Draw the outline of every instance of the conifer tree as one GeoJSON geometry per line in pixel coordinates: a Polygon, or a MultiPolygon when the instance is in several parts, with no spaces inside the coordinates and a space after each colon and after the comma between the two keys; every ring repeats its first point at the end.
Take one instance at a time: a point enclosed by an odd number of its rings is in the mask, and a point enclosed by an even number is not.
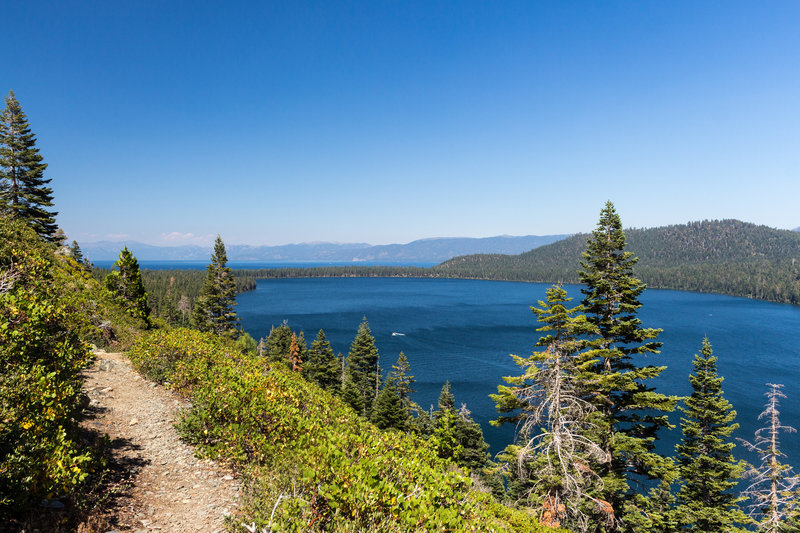
{"type": "Polygon", "coordinates": [[[0,211],[22,220],[32,227],[40,237],[54,243],[57,227],[55,220],[56,212],[48,210],[53,204],[52,188],[47,186],[51,180],[44,177],[44,172],[47,166],[37,148],[35,135],[31,131],[26,117],[12,90],[5,99],[6,106],[0,117],[0,211]]]}
{"type": "Polygon", "coordinates": [[[498,387],[498,394],[492,395],[502,416],[491,424],[496,425],[512,422],[519,428],[515,443],[507,447],[501,457],[511,465],[509,492],[514,499],[540,509],[543,522],[552,527],[567,527],[576,531],[588,531],[591,523],[600,524],[612,521],[608,511],[608,504],[600,498],[600,479],[591,465],[604,465],[610,458],[588,435],[597,431],[592,422],[597,409],[582,395],[584,384],[579,380],[583,370],[595,361],[580,351],[586,344],[583,339],[596,331],[578,306],[570,309],[566,305],[572,300],[560,285],[548,288],[546,301],[539,301],[539,307],[530,307],[542,325],[537,331],[546,332],[535,345],[542,349],[527,358],[511,355],[516,363],[524,369],[524,375],[504,378],[508,385],[498,387]]]}
{"type": "Polygon", "coordinates": [[[718,532],[747,531],[736,526],[749,522],[737,504],[741,499],[731,490],[736,486],[744,468],[731,454],[735,446],[730,435],[740,426],[735,422],[736,412],[723,395],[722,387],[723,377],[718,377],[716,360],[707,336],[702,342],[701,353],[695,355],[693,363],[695,373],[689,377],[693,393],[684,400],[685,407],[678,407],[686,415],[681,419],[682,441],[676,447],[681,483],[677,498],[678,506],[676,510],[677,521],[682,530],[712,533],[718,532]]]}
{"type": "Polygon", "coordinates": [[[83,254],[81,250],[77,241],[73,240],[71,245],[69,248],[70,254],[75,261],[79,264],[84,264],[84,259],[83,254]]]}
{"type": "Polygon", "coordinates": [[[481,427],[472,418],[470,413],[465,404],[457,411],[455,406],[456,402],[448,380],[443,386],[438,401],[438,410],[434,412],[432,417],[434,426],[432,440],[440,457],[452,460],[458,465],[469,469],[478,474],[482,474],[481,469],[489,464],[489,458],[487,453],[488,445],[485,440],[481,427]]]}
{"type": "Polygon", "coordinates": [[[340,364],[335,355],[325,335],[323,330],[320,330],[315,340],[313,341],[309,350],[307,358],[303,367],[302,373],[305,378],[318,384],[324,389],[333,392],[338,393],[341,387],[340,374],[340,364]]]}
{"type": "Polygon", "coordinates": [[[291,342],[291,338],[293,333],[285,320],[279,327],[272,327],[266,342],[266,351],[265,355],[269,361],[279,363],[284,363],[288,361],[291,342]]]}
{"type": "MultiPolygon", "coordinates": [[[[350,404],[355,409],[360,404],[362,415],[369,419],[376,395],[376,383],[380,379],[378,365],[379,353],[365,316],[359,327],[356,335],[352,343],[347,357],[346,386],[348,381],[357,392],[361,400],[350,404]]],[[[345,400],[353,395],[349,393],[345,400]]]]}
{"type": "Polygon", "coordinates": [[[207,331],[232,338],[236,338],[239,333],[238,324],[239,320],[232,308],[235,304],[236,288],[231,268],[227,266],[227,257],[224,244],[219,234],[216,239],[214,249],[201,292],[195,303],[193,311],[193,321],[196,328],[202,331],[207,331]]]}
{"type": "Polygon", "coordinates": [[[405,354],[401,351],[398,357],[396,364],[392,366],[392,370],[389,377],[392,381],[400,398],[408,408],[411,404],[410,395],[415,392],[411,387],[415,381],[414,377],[411,373],[410,365],[405,354]]]}
{"type": "Polygon", "coordinates": [[[780,420],[779,400],[786,397],[781,390],[784,385],[767,383],[769,390],[766,394],[768,400],[764,410],[759,416],[759,420],[766,419],[766,425],[755,432],[755,440],[751,442],[739,439],[748,450],[758,455],[759,463],[749,468],[742,477],[753,480],[742,494],[751,500],[749,515],[758,521],[758,532],[775,533],[789,530],[791,520],[786,519],[797,506],[796,493],[800,479],[793,474],[791,465],[781,463],[781,458],[786,456],[780,449],[780,432],[796,432],[794,427],[783,425],[780,420]]]}
{"type": "Polygon", "coordinates": [[[454,460],[459,455],[461,451],[456,440],[455,432],[457,416],[455,409],[455,398],[451,391],[450,381],[446,381],[441,390],[438,401],[438,408],[433,414],[433,419],[434,427],[432,439],[437,452],[440,457],[454,460]]]}
{"type": "Polygon", "coordinates": [[[382,389],[375,401],[372,418],[373,423],[380,429],[395,429],[403,431],[407,428],[409,416],[393,382],[389,380],[382,389]]]}
{"type": "Polygon", "coordinates": [[[625,251],[626,239],[620,219],[611,202],[607,202],[596,228],[588,240],[578,277],[585,286],[583,304],[588,321],[598,330],[591,340],[590,352],[597,362],[582,378],[600,415],[595,422],[598,430],[591,438],[612,460],[596,467],[604,482],[604,500],[610,503],[615,519],[612,530],[652,530],[656,528],[648,517],[662,514],[663,506],[659,501],[668,493],[662,483],[648,495],[637,493],[633,486],[647,479],[659,479],[668,486],[675,476],[674,463],[653,451],[658,430],[670,426],[665,413],[674,409],[677,399],[657,393],[643,383],[658,376],[666,367],[640,364],[638,359],[649,353],[658,353],[661,343],[656,341],[661,330],[643,328],[637,313],[641,305],[639,298],[647,286],[634,276],[633,267],[637,261],[631,252],[625,251]]]}
{"type": "Polygon", "coordinates": [[[124,301],[131,315],[142,319],[149,325],[150,312],[138,262],[130,251],[124,247],[115,263],[116,268],[105,277],[105,287],[124,301]]]}

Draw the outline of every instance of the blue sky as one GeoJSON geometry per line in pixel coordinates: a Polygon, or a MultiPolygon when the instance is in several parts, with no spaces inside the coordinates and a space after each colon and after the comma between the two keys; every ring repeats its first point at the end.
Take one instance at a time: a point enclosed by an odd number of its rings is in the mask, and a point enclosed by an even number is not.
{"type": "Polygon", "coordinates": [[[591,230],[606,199],[614,201],[626,226],[649,227],[705,219],[735,218],[779,228],[800,227],[800,2],[345,2],[58,2],[12,2],[2,9],[0,91],[14,90],[29,118],[52,179],[59,223],[77,241],[135,240],[158,244],[204,243],[219,232],[228,243],[273,244],[314,241],[389,243],[428,237],[571,233],[591,230]]]}

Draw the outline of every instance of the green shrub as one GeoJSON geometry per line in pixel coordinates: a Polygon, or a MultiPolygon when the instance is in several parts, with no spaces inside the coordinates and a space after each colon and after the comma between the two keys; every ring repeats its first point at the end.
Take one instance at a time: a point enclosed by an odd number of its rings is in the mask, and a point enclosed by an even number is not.
{"type": "Polygon", "coordinates": [[[282,530],[356,531],[361,530],[401,531],[420,530],[451,531],[553,531],[540,526],[530,514],[500,506],[490,495],[472,490],[472,482],[465,471],[438,457],[432,446],[412,436],[394,432],[382,432],[356,414],[340,400],[279,365],[270,367],[261,359],[241,354],[234,344],[211,335],[188,330],[156,331],[136,343],[130,352],[131,360],[144,374],[169,383],[177,392],[191,397],[192,407],[183,413],[178,424],[179,432],[206,456],[228,460],[247,473],[248,493],[240,522],[282,530]]]}
{"type": "Polygon", "coordinates": [[[75,322],[74,310],[69,301],[62,298],[54,272],[59,259],[53,254],[53,246],[44,243],[30,230],[18,222],[0,218],[0,522],[13,519],[27,512],[43,498],[64,496],[85,480],[92,456],[83,449],[77,436],[78,421],[82,408],[81,382],[78,373],[90,360],[91,351],[71,327],[75,322]]]}

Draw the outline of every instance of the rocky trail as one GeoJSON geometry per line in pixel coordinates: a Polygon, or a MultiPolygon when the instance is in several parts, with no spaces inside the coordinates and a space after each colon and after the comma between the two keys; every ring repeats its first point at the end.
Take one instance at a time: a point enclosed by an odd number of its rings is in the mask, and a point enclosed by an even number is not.
{"type": "Polygon", "coordinates": [[[90,432],[109,435],[111,442],[111,470],[116,478],[90,522],[82,527],[82,531],[123,532],[219,532],[224,530],[225,515],[236,514],[239,483],[232,472],[214,462],[195,458],[193,448],[180,440],[173,424],[177,411],[185,405],[177,396],[139,376],[123,354],[99,352],[92,367],[86,370],[84,390],[90,399],[89,416],[82,425],[90,432]]]}

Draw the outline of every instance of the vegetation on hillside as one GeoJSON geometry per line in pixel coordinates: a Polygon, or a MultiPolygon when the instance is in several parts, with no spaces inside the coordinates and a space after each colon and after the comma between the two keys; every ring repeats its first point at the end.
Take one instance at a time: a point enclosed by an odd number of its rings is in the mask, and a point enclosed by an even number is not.
{"type": "MultiPolygon", "coordinates": [[[[779,230],[733,220],[699,222],[648,229],[626,230],[628,249],[638,257],[637,274],[648,287],[728,294],[772,301],[800,304],[800,233],[784,230],[779,230]]],[[[519,255],[474,255],[454,258],[433,268],[436,274],[462,278],[574,283],[578,281],[575,267],[586,244],[587,235],[577,235],[519,255]]]]}
{"type": "Polygon", "coordinates": [[[340,399],[303,379],[299,373],[260,357],[241,353],[223,337],[186,330],[156,331],[139,341],[129,353],[134,364],[149,378],[170,383],[171,388],[191,399],[191,408],[184,413],[178,427],[183,435],[207,456],[229,460],[247,473],[247,495],[240,523],[283,531],[551,531],[539,524],[529,512],[503,507],[488,494],[476,491],[468,474],[437,455],[435,448],[414,435],[393,431],[381,431],[357,414],[340,399]]]}

